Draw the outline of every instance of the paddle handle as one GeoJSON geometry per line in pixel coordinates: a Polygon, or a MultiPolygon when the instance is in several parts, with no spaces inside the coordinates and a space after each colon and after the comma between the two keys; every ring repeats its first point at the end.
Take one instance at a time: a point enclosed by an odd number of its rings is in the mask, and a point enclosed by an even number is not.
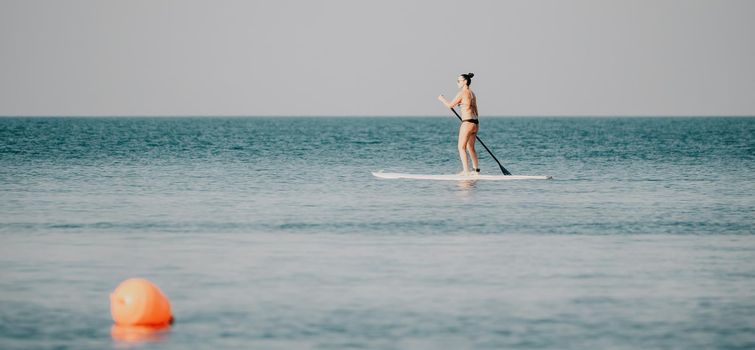
{"type": "MultiPolygon", "coordinates": [[[[509,171],[504,168],[500,162],[493,154],[490,150],[476,134],[476,139],[485,149],[497,163],[499,165],[501,172],[502,170],[503,175],[512,175],[509,171]]],[[[462,118],[460,116],[452,106],[451,110],[457,117],[459,120],[463,122],[462,118]]]]}

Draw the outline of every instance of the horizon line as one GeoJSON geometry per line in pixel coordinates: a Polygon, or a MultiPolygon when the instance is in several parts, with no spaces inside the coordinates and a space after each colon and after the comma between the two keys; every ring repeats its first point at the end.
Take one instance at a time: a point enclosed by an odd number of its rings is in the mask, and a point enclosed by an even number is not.
{"type": "MultiPolygon", "coordinates": [[[[131,115],[123,114],[113,114],[103,115],[87,114],[53,115],[32,114],[28,115],[0,115],[0,118],[403,118],[446,118],[453,115],[323,115],[310,114],[306,115],[254,115],[232,114],[188,114],[184,115],[160,114],[151,115],[147,114],[135,114],[131,115]]],[[[544,115],[529,114],[525,115],[488,115],[481,117],[483,118],[748,118],[755,117],[755,114],[711,115],[694,115],[674,114],[664,115],[660,114],[656,115],[648,114],[635,115],[629,114],[608,114],[604,115],[596,114],[588,114],[580,115],[576,114],[552,115],[544,115]]]]}

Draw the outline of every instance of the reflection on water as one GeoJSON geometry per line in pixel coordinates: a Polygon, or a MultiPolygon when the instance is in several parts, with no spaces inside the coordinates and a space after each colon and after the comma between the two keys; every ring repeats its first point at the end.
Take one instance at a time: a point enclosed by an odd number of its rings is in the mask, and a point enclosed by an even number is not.
{"type": "Polygon", "coordinates": [[[167,341],[170,331],[170,325],[160,326],[161,327],[139,326],[125,326],[114,324],[111,328],[111,337],[115,343],[121,347],[127,348],[131,345],[137,345],[147,343],[157,343],[167,341]]]}
{"type": "Polygon", "coordinates": [[[460,190],[467,191],[471,190],[476,187],[478,180],[463,180],[457,182],[457,186],[460,190]]]}

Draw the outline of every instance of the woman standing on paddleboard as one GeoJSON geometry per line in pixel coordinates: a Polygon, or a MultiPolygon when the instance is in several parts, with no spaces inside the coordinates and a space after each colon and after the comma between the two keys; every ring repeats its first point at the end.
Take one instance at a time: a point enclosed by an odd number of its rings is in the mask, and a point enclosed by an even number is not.
{"type": "Polygon", "coordinates": [[[473,73],[461,74],[457,79],[457,84],[459,92],[451,103],[442,95],[437,98],[449,108],[453,108],[458,105],[461,105],[461,114],[462,122],[460,126],[458,140],[458,149],[463,169],[461,175],[470,175],[468,164],[467,150],[471,157],[474,172],[473,174],[479,173],[477,152],[475,150],[475,142],[477,133],[479,129],[478,114],[476,97],[470,88],[471,80],[474,75],[473,73]]]}

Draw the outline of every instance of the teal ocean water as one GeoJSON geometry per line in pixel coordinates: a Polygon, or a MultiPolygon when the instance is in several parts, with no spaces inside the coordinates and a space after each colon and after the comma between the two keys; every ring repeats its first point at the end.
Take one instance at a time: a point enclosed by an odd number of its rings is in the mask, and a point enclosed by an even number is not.
{"type": "MultiPolygon", "coordinates": [[[[553,175],[549,181],[456,181],[376,180],[371,171],[442,174],[461,170],[455,146],[458,123],[453,117],[441,118],[0,118],[0,349],[205,348],[322,349],[710,349],[747,349],[755,346],[755,118],[482,118],[479,136],[514,175],[553,175]],[[108,295],[121,280],[137,276],[153,280],[171,299],[177,323],[154,339],[130,342],[112,337],[108,295]]],[[[498,174],[497,164],[478,146],[482,173],[498,174]]]]}

